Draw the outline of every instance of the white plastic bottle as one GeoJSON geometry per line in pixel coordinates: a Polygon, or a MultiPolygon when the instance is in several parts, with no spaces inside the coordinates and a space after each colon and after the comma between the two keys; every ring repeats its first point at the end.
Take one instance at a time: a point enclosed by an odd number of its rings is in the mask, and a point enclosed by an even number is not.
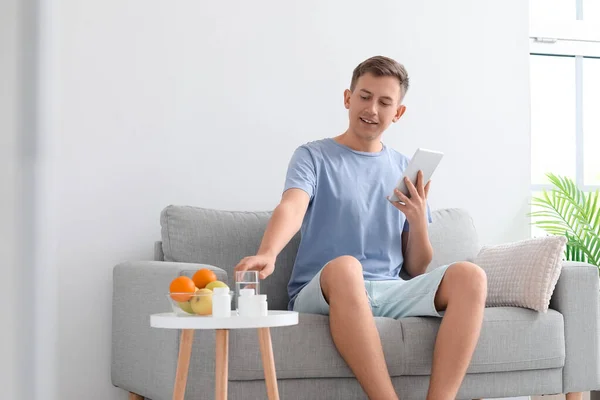
{"type": "Polygon", "coordinates": [[[212,304],[212,316],[216,318],[225,318],[231,316],[231,297],[229,293],[229,288],[217,287],[213,289],[212,304]]]}
{"type": "Polygon", "coordinates": [[[261,294],[263,295],[259,295],[255,296],[255,304],[254,304],[256,308],[255,311],[255,315],[258,316],[267,316],[268,312],[267,295],[261,294]]]}
{"type": "Polygon", "coordinates": [[[255,293],[254,289],[240,289],[240,295],[237,300],[238,300],[238,315],[247,317],[253,316],[253,305],[255,298],[255,293]]]}

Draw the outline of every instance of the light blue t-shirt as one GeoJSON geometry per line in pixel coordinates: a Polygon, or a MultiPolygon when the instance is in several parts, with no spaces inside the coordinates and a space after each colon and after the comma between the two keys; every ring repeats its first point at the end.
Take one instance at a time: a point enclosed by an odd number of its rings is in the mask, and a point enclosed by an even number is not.
{"type": "MultiPolygon", "coordinates": [[[[408,163],[409,159],[400,153],[383,145],[382,151],[376,153],[356,151],[336,142],[332,137],[303,144],[295,150],[289,164],[284,189],[297,188],[304,190],[310,197],[310,202],[301,227],[301,240],[288,286],[291,310],[296,295],[322,268],[326,263],[342,255],[352,255],[362,263],[364,280],[383,280],[398,279],[403,262],[401,233],[408,230],[407,218],[386,199],[392,192],[408,163]]],[[[428,218],[431,223],[430,211],[428,206],[428,218]]]]}

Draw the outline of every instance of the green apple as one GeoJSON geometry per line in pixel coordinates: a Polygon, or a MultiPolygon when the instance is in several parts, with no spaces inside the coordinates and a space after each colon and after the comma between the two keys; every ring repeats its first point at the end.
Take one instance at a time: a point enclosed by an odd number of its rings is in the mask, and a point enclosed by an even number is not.
{"type": "Polygon", "coordinates": [[[220,287],[227,288],[229,289],[228,285],[221,281],[217,281],[219,280],[211,282],[208,284],[207,284],[205,288],[211,290],[211,291],[216,287],[220,287]]]}
{"type": "Polygon", "coordinates": [[[212,290],[204,288],[196,291],[195,295],[190,299],[191,308],[195,314],[200,315],[212,315],[212,290]]]}
{"type": "Polygon", "coordinates": [[[194,314],[194,312],[189,301],[184,301],[186,302],[178,302],[179,307],[184,311],[190,314],[194,314]]]}

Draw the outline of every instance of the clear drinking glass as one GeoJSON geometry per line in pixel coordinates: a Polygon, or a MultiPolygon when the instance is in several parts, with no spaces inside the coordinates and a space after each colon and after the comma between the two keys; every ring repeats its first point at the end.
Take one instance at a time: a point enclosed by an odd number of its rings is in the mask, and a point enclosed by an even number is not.
{"type": "Polygon", "coordinates": [[[254,294],[260,294],[260,284],[259,271],[254,271],[237,271],[235,274],[235,306],[238,311],[238,299],[240,295],[240,291],[244,289],[254,289],[254,294]]]}

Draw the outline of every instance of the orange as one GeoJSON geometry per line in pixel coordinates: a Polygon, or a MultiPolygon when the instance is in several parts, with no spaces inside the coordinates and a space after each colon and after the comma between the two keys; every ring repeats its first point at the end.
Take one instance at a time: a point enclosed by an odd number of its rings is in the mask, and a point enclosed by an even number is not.
{"type": "Polygon", "coordinates": [[[199,270],[193,275],[192,279],[197,288],[202,289],[211,282],[216,281],[217,277],[215,273],[212,270],[205,268],[199,270]]]}
{"type": "Polygon", "coordinates": [[[170,291],[172,299],[178,302],[184,302],[189,300],[195,292],[196,288],[193,280],[186,276],[179,276],[172,281],[170,285],[170,291]]]}

